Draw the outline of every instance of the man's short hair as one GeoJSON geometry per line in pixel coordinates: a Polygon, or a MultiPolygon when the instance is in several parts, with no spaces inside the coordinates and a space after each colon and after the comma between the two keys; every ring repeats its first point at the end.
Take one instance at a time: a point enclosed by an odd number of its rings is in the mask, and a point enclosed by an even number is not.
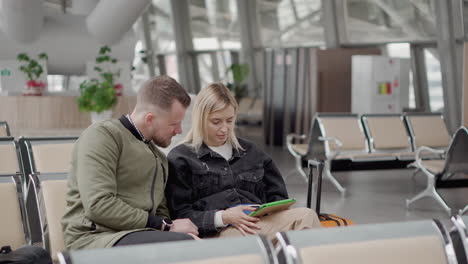
{"type": "Polygon", "coordinates": [[[171,107],[174,100],[178,101],[186,108],[190,105],[191,99],[186,91],[177,81],[170,77],[165,75],[162,75],[146,81],[138,92],[137,97],[137,104],[136,104],[138,108],[144,108],[151,105],[159,108],[165,111],[169,111],[171,107]]]}

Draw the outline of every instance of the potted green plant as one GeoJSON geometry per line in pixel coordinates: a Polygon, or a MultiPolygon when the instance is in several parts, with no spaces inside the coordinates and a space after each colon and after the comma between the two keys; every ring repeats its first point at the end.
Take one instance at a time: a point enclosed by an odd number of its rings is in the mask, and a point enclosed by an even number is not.
{"type": "Polygon", "coordinates": [[[26,88],[22,95],[41,96],[46,88],[47,86],[46,82],[39,80],[44,72],[43,66],[39,63],[40,59],[46,63],[48,59],[47,53],[42,53],[38,54],[37,59],[32,59],[34,58],[28,56],[27,53],[21,53],[17,55],[17,60],[23,64],[18,69],[26,75],[27,81],[25,87],[26,88]]]}
{"type": "Polygon", "coordinates": [[[111,118],[112,114],[112,109],[117,103],[117,96],[121,93],[122,85],[115,84],[115,79],[120,75],[120,71],[115,71],[112,69],[112,65],[117,63],[117,59],[110,56],[111,50],[107,45],[100,48],[99,53],[95,60],[96,64],[94,70],[99,73],[99,78],[83,81],[80,85],[80,95],[77,99],[79,110],[82,111],[91,112],[92,123],[111,118]]]}
{"type": "Polygon", "coordinates": [[[241,99],[247,95],[247,86],[246,81],[248,77],[249,72],[249,68],[247,64],[243,64],[233,63],[226,71],[226,75],[230,73],[232,74],[232,76],[233,82],[227,82],[226,87],[232,91],[238,103],[239,103],[241,99]]]}

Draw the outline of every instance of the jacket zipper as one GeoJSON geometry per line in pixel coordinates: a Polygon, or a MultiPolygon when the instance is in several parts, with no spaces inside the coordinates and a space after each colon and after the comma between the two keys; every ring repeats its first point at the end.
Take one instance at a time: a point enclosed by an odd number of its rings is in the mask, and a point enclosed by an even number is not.
{"type": "MultiPolygon", "coordinates": [[[[152,203],[150,212],[152,212],[154,208],[154,193],[155,183],[158,171],[158,168],[156,168],[152,183],[151,190],[151,201],[152,203]]],[[[163,185],[166,181],[166,175],[162,162],[160,162],[160,164],[163,174],[163,185]]]]}
{"type": "Polygon", "coordinates": [[[155,183],[158,171],[158,168],[156,168],[152,182],[150,195],[151,197],[151,207],[150,212],[152,212],[154,208],[154,191],[155,183]]]}
{"type": "Polygon", "coordinates": [[[164,185],[167,181],[167,177],[165,172],[164,167],[162,162],[160,162],[161,167],[163,172],[163,183],[164,185]]]}

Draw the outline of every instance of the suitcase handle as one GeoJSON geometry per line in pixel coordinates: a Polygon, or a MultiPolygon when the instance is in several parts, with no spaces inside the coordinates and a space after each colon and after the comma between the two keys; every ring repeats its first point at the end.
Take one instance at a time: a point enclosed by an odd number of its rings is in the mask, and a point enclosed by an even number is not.
{"type": "Polygon", "coordinates": [[[316,192],[316,206],[315,210],[318,215],[320,215],[321,193],[321,188],[322,174],[324,165],[323,161],[319,160],[312,159],[308,161],[309,173],[308,182],[307,203],[307,207],[312,209],[312,198],[312,187],[314,179],[314,168],[317,168],[317,179],[315,180],[317,185],[316,192]]]}

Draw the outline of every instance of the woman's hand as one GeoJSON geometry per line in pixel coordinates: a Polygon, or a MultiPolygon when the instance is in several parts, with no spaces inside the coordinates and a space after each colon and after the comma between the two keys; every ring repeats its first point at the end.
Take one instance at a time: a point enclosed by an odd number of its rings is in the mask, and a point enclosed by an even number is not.
{"type": "Polygon", "coordinates": [[[239,230],[243,235],[252,234],[257,234],[256,230],[260,230],[260,227],[256,224],[260,219],[256,217],[251,217],[244,213],[244,210],[254,211],[257,208],[246,205],[241,205],[224,210],[222,214],[222,219],[224,224],[229,224],[239,230]]]}

